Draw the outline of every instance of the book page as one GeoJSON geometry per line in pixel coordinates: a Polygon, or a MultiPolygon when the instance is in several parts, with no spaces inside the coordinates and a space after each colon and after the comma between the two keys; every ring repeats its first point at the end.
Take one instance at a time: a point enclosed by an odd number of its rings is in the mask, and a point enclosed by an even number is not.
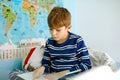
{"type": "MultiPolygon", "coordinates": [[[[33,80],[33,72],[26,72],[28,73],[19,74],[18,76],[23,79],[26,80],[33,80]]],[[[48,80],[44,78],[44,76],[42,76],[39,78],[35,80],[48,80]]]]}
{"type": "MultiPolygon", "coordinates": [[[[33,80],[33,72],[25,72],[27,73],[19,74],[18,73],[18,77],[19,77],[25,80],[33,80]]],[[[80,72],[80,70],[75,70],[77,71],[73,71],[69,73],[67,73],[61,76],[58,77],[61,78],[62,78],[70,74],[77,73],[75,72],[80,72]]],[[[40,78],[36,79],[37,80],[47,80],[44,76],[43,74],[40,78]]]]}

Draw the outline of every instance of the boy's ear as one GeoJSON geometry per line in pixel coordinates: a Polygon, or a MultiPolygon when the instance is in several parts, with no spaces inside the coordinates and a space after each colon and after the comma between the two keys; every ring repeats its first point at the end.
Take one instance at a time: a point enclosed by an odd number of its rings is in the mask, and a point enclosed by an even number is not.
{"type": "Polygon", "coordinates": [[[72,26],[70,25],[66,28],[69,30],[70,30],[72,26]]]}

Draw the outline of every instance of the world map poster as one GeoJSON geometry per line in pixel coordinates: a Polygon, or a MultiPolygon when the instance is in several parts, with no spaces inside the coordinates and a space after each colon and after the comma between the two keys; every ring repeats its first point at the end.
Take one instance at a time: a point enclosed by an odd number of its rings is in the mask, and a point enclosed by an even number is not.
{"type": "Polygon", "coordinates": [[[63,0],[0,0],[0,45],[7,43],[9,40],[10,38],[14,44],[18,44],[20,40],[24,39],[35,38],[48,38],[50,35],[47,22],[47,17],[51,9],[55,6],[63,6],[63,0]]]}

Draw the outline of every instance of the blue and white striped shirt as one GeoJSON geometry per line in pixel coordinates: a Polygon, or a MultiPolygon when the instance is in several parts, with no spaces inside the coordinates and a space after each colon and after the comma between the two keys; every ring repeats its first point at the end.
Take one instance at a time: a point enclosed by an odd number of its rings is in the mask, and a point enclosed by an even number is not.
{"type": "Polygon", "coordinates": [[[81,72],[87,70],[91,68],[91,64],[90,59],[87,48],[85,45],[85,44],[82,38],[80,38],[82,37],[75,34],[69,32],[69,36],[67,40],[65,42],[61,44],[57,44],[55,40],[52,39],[54,38],[49,38],[46,44],[45,51],[42,61],[42,64],[45,68],[45,73],[57,72],[65,70],[75,71],[76,70],[80,70],[81,72]]]}

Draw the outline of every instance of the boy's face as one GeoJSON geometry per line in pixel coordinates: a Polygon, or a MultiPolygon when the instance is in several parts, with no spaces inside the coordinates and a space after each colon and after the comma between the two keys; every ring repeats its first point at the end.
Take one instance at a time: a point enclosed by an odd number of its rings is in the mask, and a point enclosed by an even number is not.
{"type": "Polygon", "coordinates": [[[59,43],[64,42],[64,41],[68,36],[68,32],[70,28],[70,26],[68,27],[62,26],[64,27],[62,27],[55,29],[50,29],[51,37],[52,35],[53,39],[59,43]]]}

